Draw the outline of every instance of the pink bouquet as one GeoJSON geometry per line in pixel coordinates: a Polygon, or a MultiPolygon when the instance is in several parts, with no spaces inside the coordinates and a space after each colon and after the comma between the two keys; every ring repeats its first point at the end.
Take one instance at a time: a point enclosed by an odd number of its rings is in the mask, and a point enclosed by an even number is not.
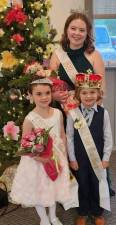
{"type": "Polygon", "coordinates": [[[49,133],[52,128],[51,126],[49,129],[44,129],[42,128],[36,129],[30,133],[23,136],[21,141],[21,145],[19,150],[16,155],[17,156],[21,156],[26,155],[30,157],[38,156],[44,158],[49,160],[43,164],[45,170],[48,176],[54,181],[58,176],[60,170],[61,172],[61,168],[58,162],[56,164],[56,159],[54,159],[53,146],[53,141],[49,133]]]}
{"type": "Polygon", "coordinates": [[[48,143],[49,135],[49,131],[50,133],[51,128],[47,130],[40,128],[38,129],[36,129],[30,133],[23,136],[21,140],[21,145],[19,151],[18,150],[17,155],[25,155],[29,154],[31,156],[36,156],[38,154],[42,153],[47,145],[48,143]]]}

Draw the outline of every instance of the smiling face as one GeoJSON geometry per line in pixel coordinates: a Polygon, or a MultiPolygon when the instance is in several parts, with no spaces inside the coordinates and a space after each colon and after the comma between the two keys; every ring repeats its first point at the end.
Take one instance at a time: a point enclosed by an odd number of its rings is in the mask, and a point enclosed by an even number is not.
{"type": "Polygon", "coordinates": [[[67,36],[69,40],[70,44],[70,48],[75,49],[83,47],[84,41],[86,40],[87,34],[87,29],[86,24],[83,20],[79,19],[75,19],[71,21],[67,30],[67,36]]]}
{"type": "Polygon", "coordinates": [[[99,90],[97,89],[92,88],[90,89],[86,88],[82,88],[80,91],[80,94],[79,95],[81,103],[83,104],[85,108],[90,108],[97,102],[99,94],[99,90]]]}
{"type": "Polygon", "coordinates": [[[34,85],[32,89],[32,92],[31,97],[32,97],[34,102],[36,106],[36,107],[43,108],[47,108],[51,102],[52,98],[52,93],[51,88],[50,86],[46,84],[47,85],[43,84],[45,85],[39,84],[35,85],[34,85]]]}

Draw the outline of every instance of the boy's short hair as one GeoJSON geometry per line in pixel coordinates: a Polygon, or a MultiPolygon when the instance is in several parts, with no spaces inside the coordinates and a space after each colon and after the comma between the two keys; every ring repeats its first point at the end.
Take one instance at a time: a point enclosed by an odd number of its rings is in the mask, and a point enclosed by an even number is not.
{"type": "MultiPolygon", "coordinates": [[[[75,96],[77,100],[81,103],[80,96],[80,91],[84,88],[76,87],[75,90],[75,96]]],[[[102,95],[102,91],[98,88],[96,88],[98,92],[98,96],[97,101],[101,100],[103,98],[102,95]]]]}

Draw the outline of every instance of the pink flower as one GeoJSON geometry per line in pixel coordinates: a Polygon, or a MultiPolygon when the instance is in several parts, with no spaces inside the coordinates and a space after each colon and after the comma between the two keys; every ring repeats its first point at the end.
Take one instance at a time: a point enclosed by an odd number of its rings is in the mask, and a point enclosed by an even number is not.
{"type": "Polygon", "coordinates": [[[26,141],[30,141],[30,142],[35,140],[36,138],[35,134],[33,133],[35,132],[31,132],[31,133],[25,135],[22,139],[26,141]]]}
{"type": "Polygon", "coordinates": [[[68,90],[68,86],[66,82],[57,78],[50,78],[50,79],[53,83],[52,90],[53,92],[58,91],[67,91],[68,90]]]}
{"type": "Polygon", "coordinates": [[[18,140],[19,127],[14,125],[16,124],[12,121],[8,121],[10,122],[6,122],[8,123],[3,127],[4,137],[7,137],[12,139],[13,140],[18,140]]]}
{"type": "Polygon", "coordinates": [[[38,136],[42,136],[43,133],[44,135],[45,129],[41,128],[39,128],[34,131],[37,137],[38,136]]]}
{"type": "Polygon", "coordinates": [[[33,144],[33,142],[28,141],[24,139],[22,139],[21,142],[21,147],[26,148],[31,148],[33,144]]]}
{"type": "Polygon", "coordinates": [[[35,147],[35,152],[38,153],[45,151],[44,150],[44,145],[42,144],[36,144],[35,147]]]}

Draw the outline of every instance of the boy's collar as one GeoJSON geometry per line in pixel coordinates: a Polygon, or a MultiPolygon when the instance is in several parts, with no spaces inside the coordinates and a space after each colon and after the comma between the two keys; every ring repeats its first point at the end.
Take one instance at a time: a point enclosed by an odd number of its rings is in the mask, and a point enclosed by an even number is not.
{"type": "MultiPolygon", "coordinates": [[[[98,112],[97,106],[96,102],[91,108],[90,106],[90,109],[94,109],[94,111],[98,112]]],[[[86,108],[88,108],[84,106],[82,102],[81,104],[81,107],[82,111],[86,108]]]]}

